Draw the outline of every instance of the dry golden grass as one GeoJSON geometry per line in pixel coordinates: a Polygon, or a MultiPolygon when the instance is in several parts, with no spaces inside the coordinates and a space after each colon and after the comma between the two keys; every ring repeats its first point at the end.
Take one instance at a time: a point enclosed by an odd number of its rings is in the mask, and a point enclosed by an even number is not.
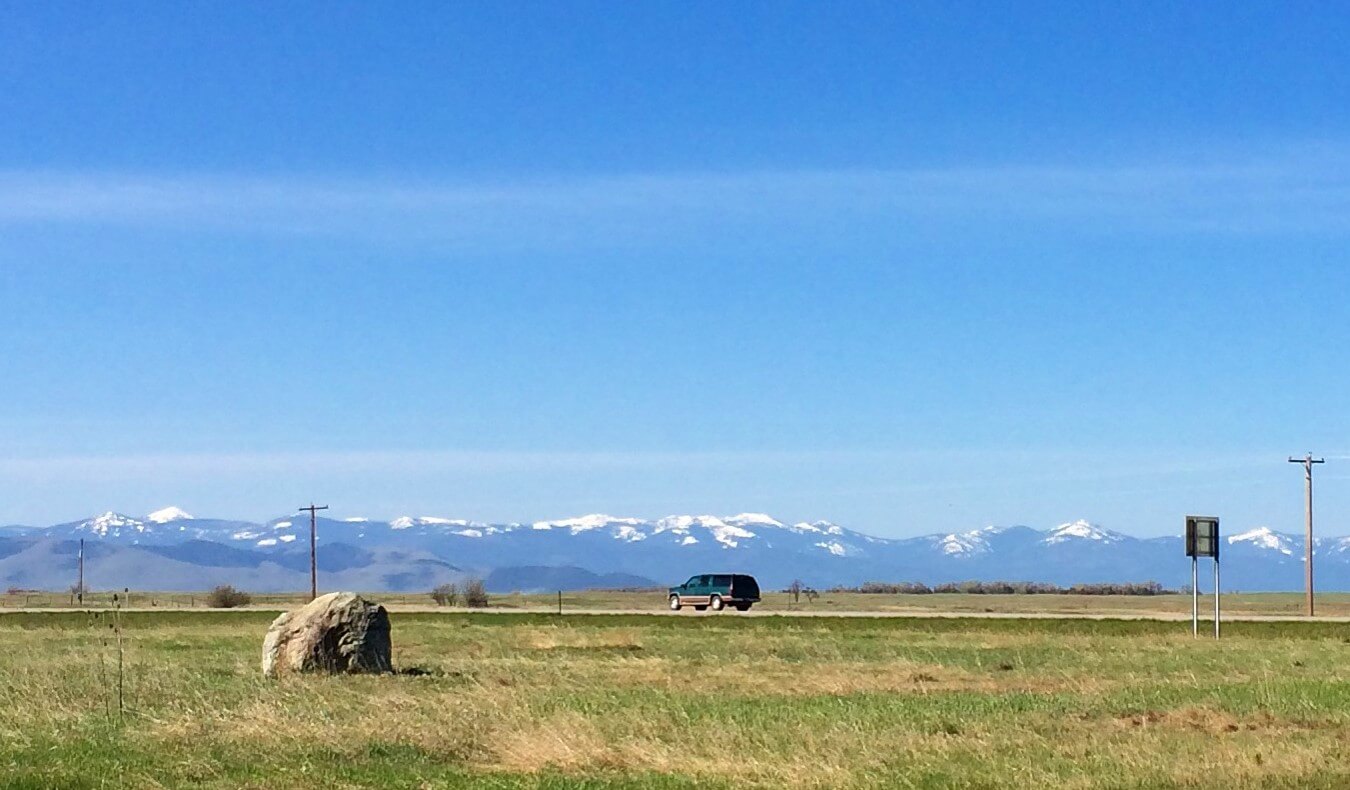
{"type": "Polygon", "coordinates": [[[783,621],[742,619],[472,617],[394,615],[397,664],[429,674],[374,677],[294,677],[271,683],[258,676],[258,651],[267,616],[183,615],[144,618],[127,626],[127,717],[111,721],[107,670],[113,655],[99,633],[69,620],[62,628],[0,623],[0,763],[7,786],[152,787],[566,786],[583,782],[617,786],[910,787],[980,786],[1137,787],[1345,786],[1349,781],[1350,679],[1341,632],[1253,630],[1218,645],[1147,624],[944,624],[939,628],[917,621],[783,621]]]}

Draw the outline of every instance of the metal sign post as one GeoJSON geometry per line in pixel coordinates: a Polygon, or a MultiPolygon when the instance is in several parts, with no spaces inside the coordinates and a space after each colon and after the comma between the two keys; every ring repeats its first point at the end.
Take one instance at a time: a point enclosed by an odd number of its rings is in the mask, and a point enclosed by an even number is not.
{"type": "Polygon", "coordinates": [[[1192,560],[1192,626],[1193,636],[1198,636],[1198,610],[1199,604],[1198,581],[1198,557],[1211,557],[1214,562],[1214,634],[1216,639],[1220,638],[1220,598],[1221,592],[1219,558],[1219,518],[1213,517],[1186,516],[1185,552],[1192,560]]]}
{"type": "Polygon", "coordinates": [[[1214,556],[1214,633],[1216,640],[1220,638],[1220,565],[1217,550],[1214,556]]]}
{"type": "Polygon", "coordinates": [[[1192,603],[1192,626],[1193,636],[1198,636],[1198,559],[1192,555],[1192,572],[1191,577],[1192,603]]]}

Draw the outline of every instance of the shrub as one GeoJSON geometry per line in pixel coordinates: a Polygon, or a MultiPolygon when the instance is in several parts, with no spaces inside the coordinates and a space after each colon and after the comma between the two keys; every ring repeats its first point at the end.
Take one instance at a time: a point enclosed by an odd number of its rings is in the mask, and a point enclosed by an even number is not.
{"type": "MultiPolygon", "coordinates": [[[[856,591],[861,593],[872,594],[928,594],[933,591],[925,584],[913,582],[889,583],[883,582],[869,581],[863,583],[856,591]]],[[[849,592],[848,588],[838,588],[838,592],[849,592]]]]}
{"type": "Polygon", "coordinates": [[[971,581],[955,583],[951,582],[936,585],[930,588],[923,584],[910,582],[892,583],[868,581],[857,587],[834,587],[829,592],[851,592],[877,594],[898,594],[955,593],[977,595],[1048,595],[1057,594],[1151,596],[1172,593],[1157,582],[1106,583],[1078,584],[1066,588],[1050,583],[1015,581],[971,581]]]}
{"type": "Polygon", "coordinates": [[[465,605],[472,608],[484,608],[488,606],[489,598],[484,583],[481,579],[474,578],[469,580],[465,585],[463,593],[465,605]]]}
{"type": "Polygon", "coordinates": [[[246,593],[236,589],[230,585],[220,585],[211,590],[207,597],[207,605],[214,608],[233,608],[248,605],[251,601],[251,597],[246,593]]]}
{"type": "Polygon", "coordinates": [[[438,605],[445,606],[452,606],[457,604],[459,597],[459,591],[458,586],[452,583],[446,583],[438,586],[431,591],[430,596],[438,605]]]}

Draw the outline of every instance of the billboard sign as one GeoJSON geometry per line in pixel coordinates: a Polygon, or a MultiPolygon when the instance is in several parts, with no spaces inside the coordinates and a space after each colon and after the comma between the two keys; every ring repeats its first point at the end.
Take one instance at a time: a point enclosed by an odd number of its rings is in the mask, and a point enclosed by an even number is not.
{"type": "Polygon", "coordinates": [[[1186,516],[1186,523],[1185,547],[1187,556],[1194,557],[1209,557],[1218,558],[1220,546],[1219,533],[1219,521],[1218,517],[1186,516]]]}

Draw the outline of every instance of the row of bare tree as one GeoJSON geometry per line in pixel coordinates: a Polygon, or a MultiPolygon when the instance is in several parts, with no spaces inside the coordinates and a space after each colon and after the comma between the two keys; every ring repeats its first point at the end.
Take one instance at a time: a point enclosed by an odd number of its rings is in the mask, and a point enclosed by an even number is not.
{"type": "Polygon", "coordinates": [[[484,608],[488,606],[489,598],[482,579],[471,578],[462,586],[451,583],[439,585],[431,591],[430,596],[438,605],[445,606],[463,605],[472,608],[484,608]]]}

